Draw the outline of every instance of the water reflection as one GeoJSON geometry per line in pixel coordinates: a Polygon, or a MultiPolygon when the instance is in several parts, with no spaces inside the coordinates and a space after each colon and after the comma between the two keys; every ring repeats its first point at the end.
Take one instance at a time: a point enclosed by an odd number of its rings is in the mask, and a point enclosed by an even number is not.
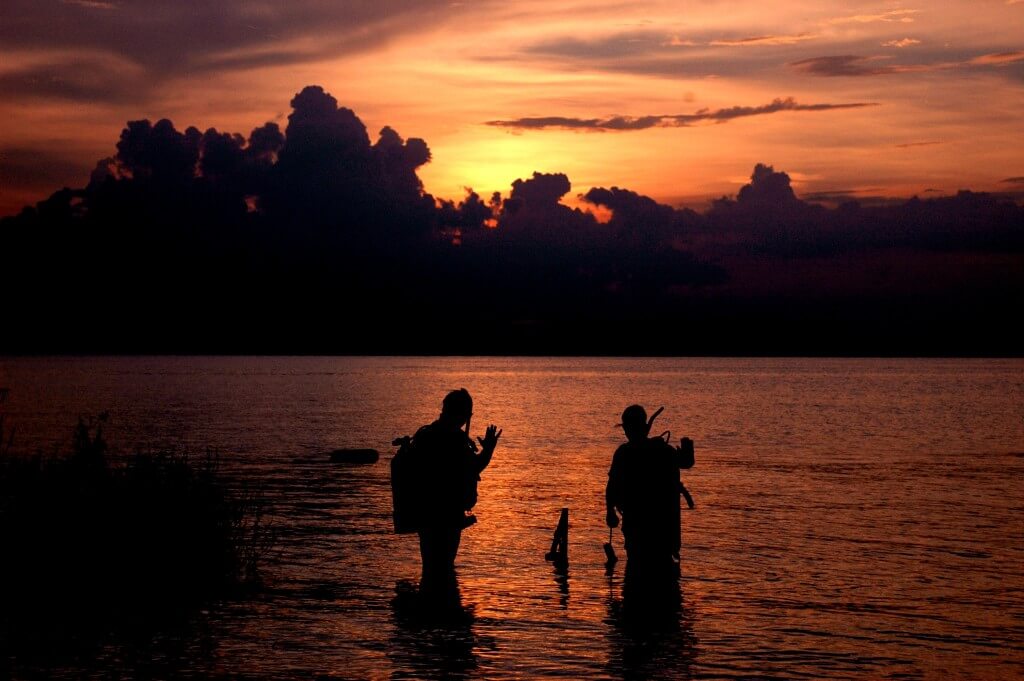
{"type": "Polygon", "coordinates": [[[223,451],[225,471],[259,485],[273,501],[280,543],[264,575],[271,589],[259,598],[210,613],[213,653],[188,639],[183,650],[122,645],[65,663],[50,655],[12,660],[0,642],[0,678],[205,678],[312,678],[330,668],[343,678],[600,678],[673,677],[870,678],[927,676],[1011,678],[1021,677],[1024,543],[1020,542],[1024,473],[1020,411],[1024,364],[1019,360],[696,360],[445,358],[0,358],[11,398],[5,405],[24,452],[51,451],[81,414],[110,409],[120,447],[208,445],[223,451]],[[464,535],[459,554],[462,600],[471,604],[469,622],[444,626],[421,622],[392,607],[395,580],[418,573],[416,539],[393,534],[387,460],[390,440],[435,415],[439,389],[468,386],[482,406],[479,418],[509,426],[480,490],[479,525],[464,535]],[[625,552],[610,582],[601,569],[608,456],[620,440],[608,410],[625,396],[666,406],[675,426],[695,434],[703,457],[688,482],[701,497],[697,511],[683,516],[687,580],[666,627],[631,615],[632,594],[621,594],[625,552]],[[560,583],[539,554],[550,538],[552,515],[568,505],[576,518],[571,579],[560,583]],[[378,447],[386,459],[374,466],[337,466],[321,454],[336,447],[378,447]]]}
{"type": "Polygon", "coordinates": [[[620,597],[616,596],[614,578],[609,576],[608,615],[607,619],[610,648],[608,662],[608,673],[614,677],[626,680],[663,678],[678,679],[692,679],[697,652],[693,626],[693,613],[685,607],[678,577],[662,575],[658,577],[627,570],[620,597]]]}
{"type": "Polygon", "coordinates": [[[568,610],[570,592],[569,585],[569,573],[567,565],[557,565],[553,568],[554,580],[558,588],[559,596],[559,607],[563,610],[568,610]]]}
{"type": "Polygon", "coordinates": [[[430,678],[459,679],[469,678],[478,667],[476,651],[477,639],[474,629],[475,616],[473,606],[463,604],[457,578],[445,589],[421,593],[412,582],[403,581],[396,583],[396,595],[392,602],[395,625],[388,654],[394,664],[392,680],[430,678]]]}

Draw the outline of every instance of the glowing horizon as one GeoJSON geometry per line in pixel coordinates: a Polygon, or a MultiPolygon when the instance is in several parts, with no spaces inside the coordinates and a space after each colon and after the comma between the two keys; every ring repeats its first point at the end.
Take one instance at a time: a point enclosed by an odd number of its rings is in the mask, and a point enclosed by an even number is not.
{"type": "Polygon", "coordinates": [[[736,192],[759,161],[790,173],[799,195],[896,196],[949,194],[963,188],[1010,193],[1024,189],[1019,113],[1024,107],[1024,3],[1002,0],[946,3],[942,9],[890,2],[818,3],[784,2],[767,12],[755,2],[561,2],[481,3],[399,2],[326,8],[310,1],[277,6],[227,2],[215,9],[150,12],[115,1],[66,0],[41,9],[31,2],[16,2],[4,38],[0,83],[7,126],[0,135],[0,214],[9,214],[63,186],[83,186],[96,160],[109,155],[126,120],[170,118],[180,130],[190,125],[245,133],[269,119],[283,123],[291,97],[307,84],[319,84],[364,120],[372,137],[387,124],[404,136],[424,138],[434,159],[419,172],[427,191],[440,198],[458,198],[468,186],[485,196],[537,171],[566,173],[576,195],[596,186],[621,186],[677,206],[736,192]]]}

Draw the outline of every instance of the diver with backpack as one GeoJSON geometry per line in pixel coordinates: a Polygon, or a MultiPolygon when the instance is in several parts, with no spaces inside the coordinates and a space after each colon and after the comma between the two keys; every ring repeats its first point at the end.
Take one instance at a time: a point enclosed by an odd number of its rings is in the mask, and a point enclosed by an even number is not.
{"type": "Polygon", "coordinates": [[[476,522],[476,518],[471,511],[477,500],[477,485],[481,473],[490,462],[502,431],[494,425],[487,426],[485,437],[478,439],[480,450],[469,434],[473,402],[468,390],[460,389],[449,393],[443,400],[441,413],[436,421],[420,428],[414,436],[396,439],[393,443],[400,448],[391,462],[391,479],[394,507],[394,524],[396,533],[418,533],[422,565],[421,592],[442,591],[454,585],[454,561],[460,544],[462,530],[476,522]]]}
{"type": "Polygon", "coordinates": [[[680,479],[680,470],[691,468],[695,463],[693,443],[689,438],[681,438],[679,447],[672,447],[668,441],[672,435],[667,431],[658,437],[648,437],[653,423],[663,409],[659,409],[649,420],[643,406],[631,405],[623,411],[621,424],[628,441],[620,446],[614,454],[606,490],[606,523],[610,529],[619,525],[619,512],[622,517],[622,529],[627,555],[626,578],[634,582],[677,575],[680,547],[680,494],[684,496],[689,507],[693,508],[693,501],[680,479]]]}

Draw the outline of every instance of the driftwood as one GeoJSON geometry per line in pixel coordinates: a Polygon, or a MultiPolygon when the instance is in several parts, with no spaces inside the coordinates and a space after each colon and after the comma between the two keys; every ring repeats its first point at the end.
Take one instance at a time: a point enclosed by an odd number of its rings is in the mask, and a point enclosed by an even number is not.
{"type": "Polygon", "coordinates": [[[568,518],[569,512],[569,508],[562,508],[560,518],[558,524],[554,532],[551,546],[549,552],[545,555],[546,560],[554,562],[557,567],[567,567],[568,563],[568,529],[569,523],[568,518]]]}

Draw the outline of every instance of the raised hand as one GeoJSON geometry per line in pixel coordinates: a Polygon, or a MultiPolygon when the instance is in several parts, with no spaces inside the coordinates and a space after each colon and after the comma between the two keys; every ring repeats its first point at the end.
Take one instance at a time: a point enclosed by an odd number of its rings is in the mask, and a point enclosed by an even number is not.
{"type": "Polygon", "coordinates": [[[503,431],[498,429],[497,426],[492,424],[487,427],[484,438],[477,438],[484,453],[492,453],[494,450],[503,431]]]}
{"type": "Polygon", "coordinates": [[[684,469],[692,467],[695,463],[694,448],[694,443],[690,438],[682,437],[677,452],[677,463],[679,467],[684,469]]]}

